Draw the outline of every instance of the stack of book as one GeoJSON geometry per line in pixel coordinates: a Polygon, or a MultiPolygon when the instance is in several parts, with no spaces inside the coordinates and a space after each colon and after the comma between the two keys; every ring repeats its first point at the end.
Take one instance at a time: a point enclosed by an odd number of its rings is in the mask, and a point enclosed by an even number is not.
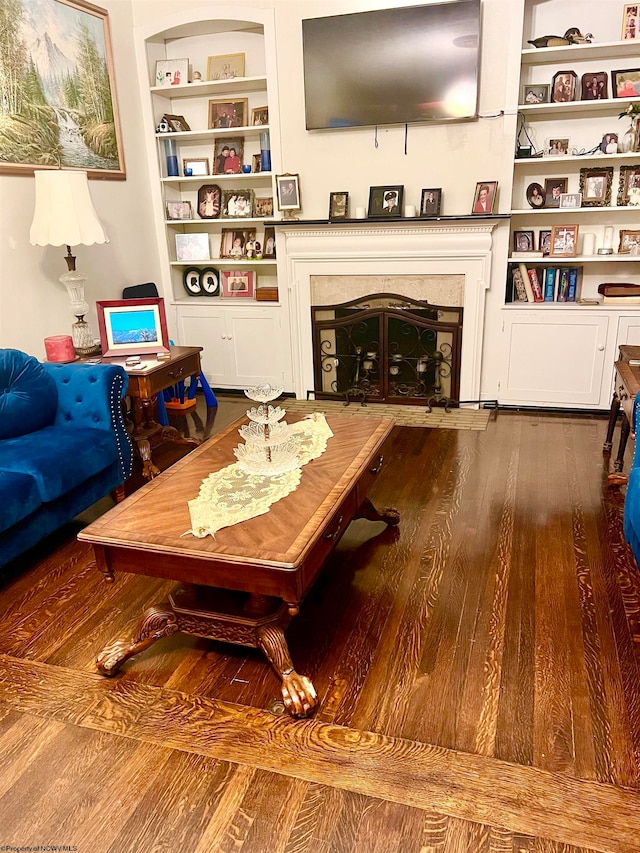
{"type": "Polygon", "coordinates": [[[507,301],[516,302],[576,302],[579,297],[580,281],[582,269],[579,267],[531,266],[521,263],[511,266],[511,281],[507,291],[507,301]]]}
{"type": "Polygon", "coordinates": [[[598,287],[598,293],[602,295],[602,300],[603,304],[610,304],[627,305],[640,304],[640,284],[628,283],[621,282],[619,283],[601,283],[598,287]]]}

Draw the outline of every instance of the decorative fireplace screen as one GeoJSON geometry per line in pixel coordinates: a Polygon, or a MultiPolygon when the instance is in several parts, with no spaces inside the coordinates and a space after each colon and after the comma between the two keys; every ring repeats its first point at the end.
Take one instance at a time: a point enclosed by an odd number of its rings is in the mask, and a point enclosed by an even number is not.
{"type": "Polygon", "coordinates": [[[457,403],[459,394],[460,360],[463,311],[462,307],[443,307],[392,294],[375,294],[356,300],[334,305],[312,307],[315,397],[351,400],[450,406],[457,403]]]}

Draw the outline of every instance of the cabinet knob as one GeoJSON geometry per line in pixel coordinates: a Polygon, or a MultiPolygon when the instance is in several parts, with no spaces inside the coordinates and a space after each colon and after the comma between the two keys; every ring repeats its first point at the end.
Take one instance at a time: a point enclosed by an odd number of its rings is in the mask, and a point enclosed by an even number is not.
{"type": "Polygon", "coordinates": [[[604,351],[605,347],[604,345],[600,345],[597,347],[598,351],[604,351]]]}

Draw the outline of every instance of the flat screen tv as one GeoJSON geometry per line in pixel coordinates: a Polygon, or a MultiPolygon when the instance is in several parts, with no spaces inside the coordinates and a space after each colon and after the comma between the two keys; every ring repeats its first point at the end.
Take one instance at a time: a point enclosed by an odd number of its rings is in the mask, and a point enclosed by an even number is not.
{"type": "Polygon", "coordinates": [[[481,0],[453,0],[448,2],[307,19],[302,20],[306,128],[315,129],[474,119],[477,115],[481,0]]]}

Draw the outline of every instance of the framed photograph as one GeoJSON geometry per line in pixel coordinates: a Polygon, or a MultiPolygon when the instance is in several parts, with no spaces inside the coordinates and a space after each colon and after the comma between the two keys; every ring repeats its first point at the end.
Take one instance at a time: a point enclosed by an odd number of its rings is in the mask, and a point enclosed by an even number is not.
{"type": "Polygon", "coordinates": [[[526,195],[527,201],[531,207],[535,209],[544,207],[545,199],[545,192],[543,186],[535,181],[534,183],[529,184],[526,190],[526,195]]]}
{"type": "Polygon", "coordinates": [[[211,267],[204,267],[200,273],[200,283],[203,296],[211,297],[220,295],[220,278],[218,270],[211,267]]]}
{"type": "Polygon", "coordinates": [[[544,207],[559,208],[560,202],[560,195],[567,192],[568,179],[567,177],[560,178],[545,178],[544,191],[545,198],[544,207]]]}
{"type": "Polygon", "coordinates": [[[208,121],[208,129],[231,128],[242,127],[247,125],[248,98],[240,98],[232,101],[228,100],[209,100],[208,121]]]}
{"type": "Polygon", "coordinates": [[[263,258],[276,258],[276,245],[275,228],[271,226],[265,227],[264,237],[263,258]]]}
{"type": "Polygon", "coordinates": [[[188,201],[166,201],[166,215],[168,220],[189,220],[192,218],[191,203],[188,201]]]}
{"type": "Polygon", "coordinates": [[[247,257],[247,250],[246,248],[248,243],[254,244],[256,239],[256,229],[227,229],[223,228],[221,234],[220,258],[240,260],[247,257]]]}
{"type": "Polygon", "coordinates": [[[578,235],[579,225],[563,225],[553,226],[551,230],[550,246],[549,257],[574,257],[577,255],[578,235]]]}
{"type": "Polygon", "coordinates": [[[625,98],[640,97],[640,69],[630,69],[628,70],[614,70],[611,72],[612,78],[612,98],[625,98]]]}
{"type": "Polygon", "coordinates": [[[225,55],[209,56],[207,62],[207,80],[222,80],[245,76],[245,53],[234,53],[225,55]]]}
{"type": "Polygon", "coordinates": [[[242,172],[244,153],[244,138],[231,138],[229,139],[216,139],[214,145],[214,163],[213,174],[217,175],[222,174],[238,174],[242,172]]]}
{"type": "Polygon", "coordinates": [[[251,218],[254,214],[254,191],[251,189],[231,189],[222,191],[222,209],[221,216],[224,218],[251,218]]]}
{"type": "Polygon", "coordinates": [[[123,356],[165,353],[170,351],[164,303],[162,298],[140,298],[134,299],[103,301],[96,302],[99,330],[103,356],[123,356]]]}
{"type": "Polygon", "coordinates": [[[126,176],[115,84],[109,18],[105,10],[83,0],[31,0],[30,4],[18,3],[3,3],[3,25],[6,43],[0,59],[0,77],[2,81],[2,133],[0,137],[0,174],[33,175],[35,169],[79,168],[87,171],[89,178],[124,180],[126,176]],[[63,64],[55,75],[44,53],[37,57],[30,45],[47,45],[48,57],[58,56],[63,64]],[[79,127],[86,129],[86,141],[69,145],[68,136],[80,138],[79,127]],[[82,82],[69,90],[69,80],[82,82]]]}
{"type": "Polygon", "coordinates": [[[604,167],[600,168],[580,168],[580,184],[579,188],[582,195],[582,205],[586,207],[609,206],[611,202],[611,194],[613,175],[613,167],[604,167]]]}
{"type": "Polygon", "coordinates": [[[639,204],[640,192],[640,164],[636,165],[620,165],[619,184],[617,202],[617,206],[628,206],[634,200],[634,206],[639,204]]]}
{"type": "Polygon", "coordinates": [[[328,218],[332,221],[346,219],[348,218],[349,192],[331,192],[329,200],[329,214],[328,218]]]}
{"type": "Polygon", "coordinates": [[[252,172],[257,173],[261,172],[261,154],[260,153],[256,154],[253,154],[251,164],[252,168],[252,172]]]}
{"type": "Polygon", "coordinates": [[[164,114],[163,121],[165,121],[169,127],[170,132],[187,132],[192,130],[183,115],[164,114]]]}
{"type": "Polygon", "coordinates": [[[638,16],[639,6],[637,2],[632,4],[625,4],[623,8],[623,12],[622,33],[621,37],[623,40],[640,38],[640,35],[638,21],[638,16]]]}
{"type": "Polygon", "coordinates": [[[535,239],[533,230],[521,230],[513,232],[513,252],[526,252],[535,251],[535,239]]]}
{"type": "Polygon", "coordinates": [[[564,102],[572,102],[575,98],[577,75],[574,71],[560,71],[555,74],[552,79],[551,92],[551,102],[555,103],[564,102]]]}
{"type": "Polygon", "coordinates": [[[201,274],[201,268],[191,267],[186,269],[183,274],[183,285],[186,291],[189,296],[198,296],[202,295],[201,274]]]}
{"type": "Polygon", "coordinates": [[[251,271],[222,270],[222,293],[223,297],[231,297],[235,298],[239,297],[250,298],[254,298],[255,288],[255,273],[251,271]]]}
{"type": "Polygon", "coordinates": [[[581,100],[599,100],[608,98],[608,74],[602,70],[602,72],[584,73],[581,78],[581,100]]]}
{"type": "Polygon", "coordinates": [[[259,218],[272,217],[274,212],[273,197],[259,197],[254,199],[254,215],[259,218]]]}
{"type": "Polygon", "coordinates": [[[401,217],[403,208],[403,203],[404,185],[398,185],[396,186],[371,186],[369,192],[368,218],[383,217],[401,217]]]}
{"type": "Polygon", "coordinates": [[[533,104],[548,103],[550,95],[550,84],[542,84],[532,85],[526,84],[523,85],[522,98],[522,104],[533,104]]]}
{"type": "Polygon", "coordinates": [[[636,230],[620,230],[619,239],[619,243],[618,254],[624,254],[631,253],[633,247],[637,246],[640,251],[640,231],[636,230]]]}
{"type": "Polygon", "coordinates": [[[222,197],[221,189],[217,184],[202,185],[198,191],[198,204],[197,211],[200,218],[207,219],[213,219],[219,217],[221,211],[222,197]]]}
{"type": "Polygon", "coordinates": [[[155,77],[155,86],[162,87],[175,86],[189,83],[188,75],[189,63],[189,59],[177,59],[169,60],[156,60],[155,77]]]}
{"type": "Polygon", "coordinates": [[[291,210],[301,210],[299,182],[299,175],[287,173],[275,176],[276,184],[278,209],[282,211],[291,210]]]}
{"type": "Polygon", "coordinates": [[[208,233],[185,233],[185,234],[175,234],[176,244],[176,259],[179,261],[185,261],[210,260],[209,237],[208,233]]]}
{"type": "Polygon", "coordinates": [[[618,153],[618,134],[614,132],[610,132],[605,134],[603,137],[599,147],[601,152],[608,154],[613,154],[618,153]]]}
{"type": "Polygon", "coordinates": [[[559,156],[569,154],[570,142],[569,138],[552,138],[546,141],[546,153],[550,156],[559,156]]]}
{"type": "Polygon", "coordinates": [[[580,208],[582,205],[582,193],[564,193],[560,195],[560,201],[559,208],[580,208]]]}
{"type": "Polygon", "coordinates": [[[422,190],[421,195],[420,216],[439,216],[441,211],[442,188],[427,188],[422,190]]]}
{"type": "Polygon", "coordinates": [[[496,199],[498,181],[492,182],[477,182],[472,207],[472,214],[492,214],[496,199]]]}
{"type": "Polygon", "coordinates": [[[268,106],[263,106],[261,107],[253,108],[251,112],[251,126],[259,126],[268,125],[269,121],[268,106]]]}
{"type": "Polygon", "coordinates": [[[551,230],[541,229],[538,235],[538,251],[542,251],[544,255],[548,255],[550,251],[551,237],[551,230]]]}
{"type": "Polygon", "coordinates": [[[209,158],[183,158],[183,174],[186,176],[209,176],[209,158]]]}

